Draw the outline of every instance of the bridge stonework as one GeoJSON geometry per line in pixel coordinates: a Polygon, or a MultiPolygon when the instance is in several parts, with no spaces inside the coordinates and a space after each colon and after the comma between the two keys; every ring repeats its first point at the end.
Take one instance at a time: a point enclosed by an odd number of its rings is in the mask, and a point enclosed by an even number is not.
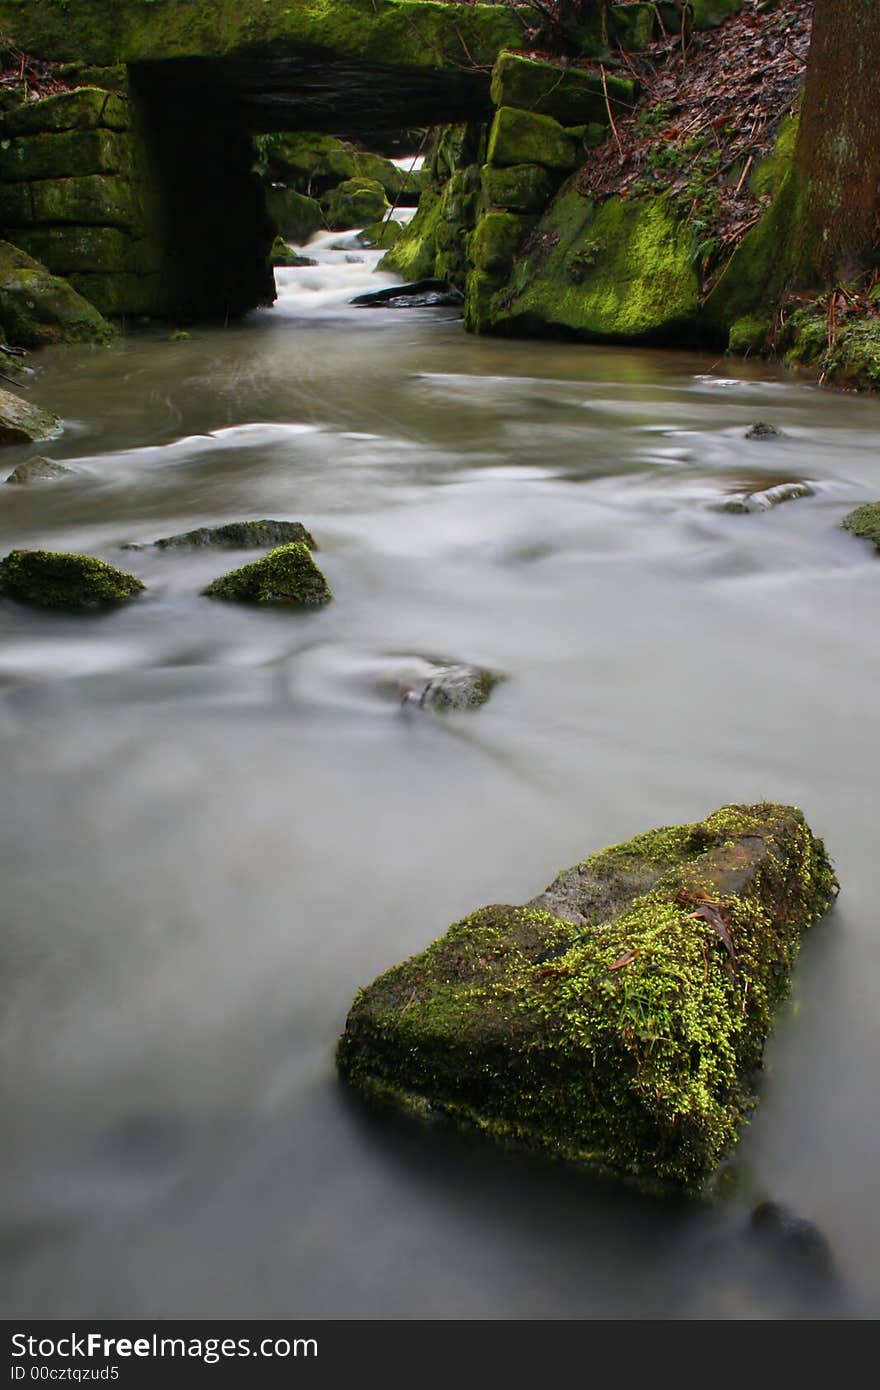
{"type": "Polygon", "coordinates": [[[74,66],[65,74],[80,90],[21,107],[3,116],[0,131],[0,227],[2,234],[71,282],[106,315],[187,318],[236,315],[275,297],[268,257],[274,231],[265,209],[264,189],[252,173],[254,133],[306,129],[348,134],[485,118],[490,110],[490,70],[500,48],[517,43],[519,29],[506,6],[434,3],[425,0],[148,0],[0,0],[0,37],[23,52],[74,66]]]}

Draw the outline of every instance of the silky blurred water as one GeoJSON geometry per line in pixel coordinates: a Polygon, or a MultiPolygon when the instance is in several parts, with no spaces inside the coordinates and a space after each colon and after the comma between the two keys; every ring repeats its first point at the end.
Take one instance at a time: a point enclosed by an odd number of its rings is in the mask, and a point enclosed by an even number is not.
{"type": "MultiPolygon", "coordinates": [[[[451,310],[372,311],[348,306],[353,293],[394,282],[344,233],[310,247],[318,266],[279,272],[280,303],[235,328],[196,328],[187,342],[147,328],[110,351],[43,352],[30,395],[65,416],[64,437],[40,450],[75,470],[61,483],[0,488],[0,545],[93,552],[140,575],[146,596],[109,615],[80,619],[0,603],[0,757],[2,761],[3,998],[0,1063],[3,1310],[8,1317],[876,1317],[880,1293],[877,1096],[880,966],[875,903],[879,559],[838,526],[848,509],[880,495],[880,402],[824,392],[767,368],[675,353],[470,339],[451,310]],[[660,823],[699,818],[727,800],[796,802],[829,845],[844,888],[835,911],[809,935],[768,1053],[761,1105],[736,1152],[736,1194],[717,1204],[654,1203],[562,1169],[365,1113],[336,1084],[332,1050],[356,989],[484,902],[524,900],[588,851],[660,823]],[[249,517],[301,519],[315,536],[336,602],[315,613],[255,612],[202,599],[199,589],[252,554],[122,549],[196,526],[249,517]],[[479,662],[510,674],[482,711],[443,717],[400,704],[395,686],[434,659],[479,662]],[[755,1238],[748,1211],[766,1197],[819,1226],[832,1246],[833,1270],[821,1277],[783,1245],[755,1238]],[[787,480],[809,480],[815,495],[748,516],[722,511],[724,497],[787,480]],[[743,437],[757,419],[784,432],[768,441],[743,437]]],[[[30,451],[5,450],[3,476],[30,451]]]]}

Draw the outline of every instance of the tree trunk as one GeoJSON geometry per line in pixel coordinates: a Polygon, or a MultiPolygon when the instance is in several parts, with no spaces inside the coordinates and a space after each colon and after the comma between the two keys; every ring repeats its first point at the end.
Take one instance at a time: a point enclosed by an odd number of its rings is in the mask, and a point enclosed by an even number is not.
{"type": "Polygon", "coordinates": [[[815,0],[814,20],[796,157],[796,173],[802,194],[796,234],[799,242],[799,280],[808,285],[833,284],[856,276],[880,263],[880,0],[815,0]]]}

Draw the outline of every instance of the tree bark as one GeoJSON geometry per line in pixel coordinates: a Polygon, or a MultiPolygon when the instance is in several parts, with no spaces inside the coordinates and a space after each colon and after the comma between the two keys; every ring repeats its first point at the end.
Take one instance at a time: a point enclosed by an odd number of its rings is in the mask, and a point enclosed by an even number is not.
{"type": "Polygon", "coordinates": [[[832,284],[852,278],[880,264],[880,0],[815,0],[814,20],[794,170],[801,189],[799,225],[799,277],[805,284],[832,284]]]}

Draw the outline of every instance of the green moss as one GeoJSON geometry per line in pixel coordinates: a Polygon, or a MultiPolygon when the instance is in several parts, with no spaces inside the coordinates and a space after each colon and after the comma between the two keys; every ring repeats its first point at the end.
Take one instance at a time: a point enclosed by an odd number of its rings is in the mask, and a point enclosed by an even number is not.
{"type": "MultiPolygon", "coordinates": [[[[512,107],[550,117],[564,126],[573,126],[593,122],[607,126],[607,105],[601,75],[574,67],[566,67],[505,51],[499,56],[493,71],[491,91],[493,103],[498,107],[512,107]]],[[[628,79],[606,73],[608,97],[614,112],[631,107],[635,99],[635,84],[628,79]]]]}
{"type": "Polygon", "coordinates": [[[361,149],[349,142],[327,134],[311,132],[276,134],[262,139],[260,168],[271,178],[295,187],[301,192],[309,195],[324,192],[345,180],[353,178],[369,178],[381,183],[389,197],[396,197],[403,189],[404,175],[388,158],[361,149]]]}
{"type": "Polygon", "coordinates": [[[773,152],[756,165],[749,180],[749,185],[753,193],[759,198],[774,197],[779,191],[794,158],[799,122],[798,116],[789,116],[784,119],[780,126],[773,152]]]}
{"type": "Polygon", "coordinates": [[[844,388],[863,390],[880,390],[880,318],[873,316],[854,317],[839,322],[830,338],[827,308],[822,300],[795,312],[787,321],[779,342],[788,364],[816,368],[823,382],[844,388]]]}
{"type": "Polygon", "coordinates": [[[705,303],[703,321],[710,335],[723,344],[727,342],[731,326],[737,320],[766,316],[768,307],[780,303],[793,271],[793,254],[791,244],[791,229],[798,224],[801,199],[801,190],[792,170],[788,171],[775,199],[758,224],[746,234],[705,303]]]}
{"type": "Polygon", "coordinates": [[[681,340],[697,321],[699,287],[695,267],[693,238],[666,197],[625,200],[614,198],[598,206],[571,187],[564,189],[535,230],[526,253],[517,262],[510,284],[493,300],[482,326],[487,331],[566,334],[593,341],[622,341],[681,340]]]}
{"type": "Polygon", "coordinates": [[[523,907],[491,906],[457,923],[425,951],[391,970],[356,996],[337,1054],[341,1074],[359,1090],[417,1113],[442,1116],[493,1137],[616,1174],[649,1188],[697,1190],[731,1146],[752,1103],[751,1084],[778,1001],[785,993],[802,932],[825,910],[837,887],[824,850],[794,807],[727,807],[699,824],[661,829],[599,853],[560,875],[547,892],[523,907]]]}
{"type": "Polygon", "coordinates": [[[566,172],[574,169],[582,162],[583,154],[582,142],[550,117],[512,107],[500,107],[496,113],[489,136],[488,163],[498,165],[538,164],[550,169],[566,172]]]}
{"type": "Polygon", "coordinates": [[[871,541],[880,552],[880,502],[863,505],[856,509],[845,517],[842,523],[843,527],[857,537],[871,541]]]}
{"type": "Polygon", "coordinates": [[[169,0],[80,0],[0,0],[0,31],[22,50],[47,57],[100,65],[172,58],[217,57],[236,52],[265,52],[274,58],[298,56],[305,48],[412,68],[448,68],[457,72],[463,64],[491,65],[501,48],[516,45],[521,39],[520,25],[507,7],[492,4],[424,3],[420,0],[260,0],[259,5],[233,0],[199,0],[198,4],[169,0]]]}
{"type": "Polygon", "coordinates": [[[320,201],[327,224],[332,230],[342,230],[362,226],[382,220],[389,210],[383,187],[377,180],[357,178],[343,181],[320,201]]]}
{"type": "Polygon", "coordinates": [[[315,563],[306,544],[296,542],[278,547],[261,559],[231,572],[213,582],[204,592],[209,597],[239,602],[272,605],[299,606],[318,606],[330,601],[332,595],[323,575],[315,563]]]}
{"type": "Polygon", "coordinates": [[[109,130],[126,132],[131,126],[131,114],[128,102],[122,97],[94,88],[82,87],[73,91],[65,92],[36,101],[30,101],[8,115],[4,122],[4,135],[10,137],[46,132],[109,130]]]}
{"type": "Polygon", "coordinates": [[[15,255],[0,256],[0,295],[0,323],[11,340],[25,347],[34,347],[59,342],[93,342],[107,344],[115,338],[115,332],[96,308],[81,295],[66,281],[50,274],[46,268],[14,248],[9,248],[15,255]]]}
{"type": "Polygon", "coordinates": [[[91,272],[109,274],[147,274],[160,270],[159,249],[146,238],[135,239],[120,229],[110,227],[84,226],[59,226],[23,228],[16,231],[17,242],[28,253],[46,266],[53,274],[64,276],[73,273],[91,272]]]}
{"type": "Polygon", "coordinates": [[[546,169],[536,164],[524,164],[498,168],[491,165],[484,166],[481,172],[484,197],[489,206],[520,212],[544,212],[559,181],[546,169]]]}
{"type": "Polygon", "coordinates": [[[404,229],[401,223],[386,218],[380,221],[364,226],[360,234],[360,240],[366,247],[378,249],[392,249],[399,241],[404,229]]]}
{"type": "Polygon", "coordinates": [[[744,355],[759,353],[766,347],[771,327],[771,321],[760,315],[747,315],[737,320],[731,325],[727,347],[730,353],[744,355]]]}
{"type": "Polygon", "coordinates": [[[517,248],[528,230],[534,223],[534,219],[505,212],[490,211],[480,219],[472,236],[470,252],[473,264],[477,269],[493,272],[509,271],[517,248]]]}
{"type": "Polygon", "coordinates": [[[439,191],[431,189],[422,194],[416,215],[405,227],[395,246],[380,262],[379,270],[400,274],[405,281],[412,282],[432,277],[435,272],[438,229],[442,220],[442,198],[439,191]]]}
{"type": "Polygon", "coordinates": [[[17,550],[10,553],[0,564],[0,595],[36,607],[66,611],[95,610],[124,602],[142,591],[144,587],[140,580],[88,555],[35,551],[17,550]]]}
{"type": "Polygon", "coordinates": [[[0,179],[8,182],[77,177],[93,174],[112,173],[131,174],[133,159],[130,137],[107,129],[38,134],[0,142],[0,179]]]}
{"type": "Polygon", "coordinates": [[[50,223],[109,226],[137,228],[143,217],[132,185],[126,178],[104,175],[85,176],[0,185],[0,221],[8,228],[50,223]]]}

